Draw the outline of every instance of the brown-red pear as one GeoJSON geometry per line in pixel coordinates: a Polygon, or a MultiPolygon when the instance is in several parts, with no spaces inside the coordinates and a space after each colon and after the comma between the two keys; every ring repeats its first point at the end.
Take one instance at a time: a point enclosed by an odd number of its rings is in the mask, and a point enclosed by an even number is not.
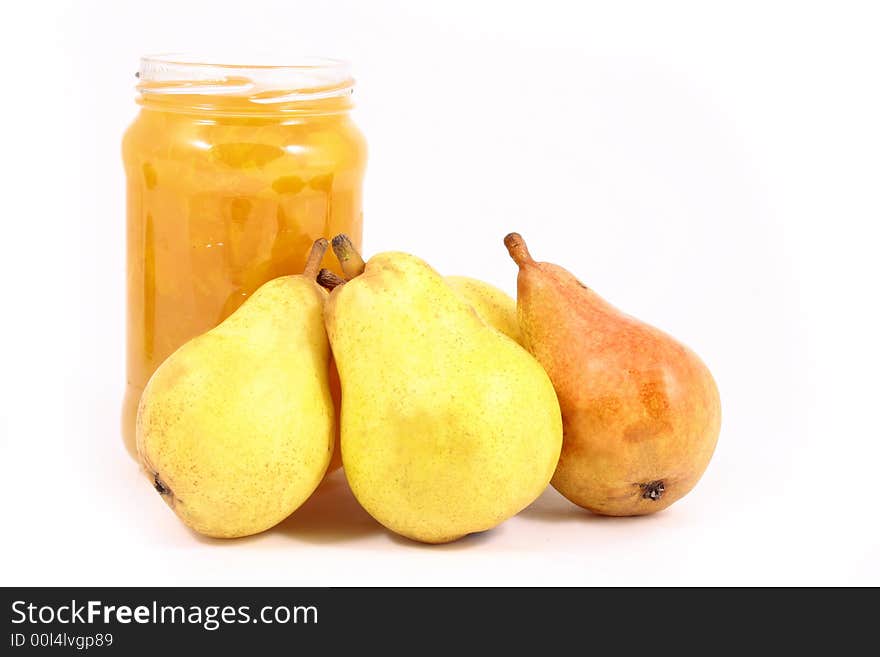
{"type": "Polygon", "coordinates": [[[719,393],[710,371],[694,352],[663,332],[616,309],[561,266],[533,260],[520,234],[510,233],[503,242],[519,268],[517,309],[524,345],[545,368],[555,388],[563,414],[564,438],[562,453],[551,484],[572,502],[599,514],[618,516],[643,515],[664,509],[688,493],[697,483],[711,459],[719,435],[721,414],[719,393]]]}

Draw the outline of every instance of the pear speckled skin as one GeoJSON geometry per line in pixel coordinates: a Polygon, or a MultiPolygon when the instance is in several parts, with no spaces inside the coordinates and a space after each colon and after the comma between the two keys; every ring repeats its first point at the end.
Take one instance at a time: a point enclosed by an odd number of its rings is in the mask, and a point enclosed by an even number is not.
{"type": "Polygon", "coordinates": [[[486,322],[518,343],[522,344],[521,333],[517,317],[516,302],[501,290],[489,284],[474,278],[459,276],[446,276],[445,281],[469,303],[486,322]]]}
{"type": "Polygon", "coordinates": [[[216,328],[186,343],[162,364],[149,381],[142,397],[137,418],[137,444],[142,463],[157,490],[186,525],[206,536],[230,538],[256,534],[282,521],[310,496],[326,472],[333,448],[335,419],[328,381],[330,351],[323,324],[323,307],[327,292],[306,276],[287,276],[270,281],[257,290],[246,303],[216,328]]]}
{"type": "Polygon", "coordinates": [[[334,289],[325,308],[326,324],[342,383],[343,396],[341,433],[343,468],[358,502],[378,521],[396,533],[422,542],[442,543],[494,527],[530,504],[546,487],[554,471],[561,447],[562,427],[559,407],[550,381],[536,360],[515,342],[492,328],[424,261],[404,253],[382,253],[370,259],[363,274],[334,289]]]}
{"type": "Polygon", "coordinates": [[[538,358],[552,380],[561,405],[564,424],[564,445],[552,485],[572,502],[599,514],[618,516],[643,515],[665,509],[690,491],[697,483],[712,457],[720,431],[721,411],[719,394],[711,373],[695,353],[665,333],[617,310],[560,266],[532,260],[519,235],[513,233],[504,240],[520,268],[518,278],[518,311],[526,347],[538,358]]]}

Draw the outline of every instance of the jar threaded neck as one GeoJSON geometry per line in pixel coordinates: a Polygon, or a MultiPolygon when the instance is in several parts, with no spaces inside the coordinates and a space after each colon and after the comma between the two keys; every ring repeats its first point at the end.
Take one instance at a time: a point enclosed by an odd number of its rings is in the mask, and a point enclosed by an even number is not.
{"type": "Polygon", "coordinates": [[[148,106],[157,106],[167,110],[266,115],[297,113],[334,113],[350,109],[354,82],[347,62],[324,58],[308,57],[283,65],[257,63],[243,64],[216,64],[215,60],[177,55],[156,55],[141,58],[138,80],[139,103],[148,106]]]}

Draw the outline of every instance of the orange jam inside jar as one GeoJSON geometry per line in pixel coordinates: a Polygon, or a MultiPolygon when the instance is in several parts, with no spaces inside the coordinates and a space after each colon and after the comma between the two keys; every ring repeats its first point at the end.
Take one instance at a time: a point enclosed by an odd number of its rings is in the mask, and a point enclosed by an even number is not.
{"type": "MultiPolygon", "coordinates": [[[[130,452],[135,455],[135,419],[138,402],[146,382],[161,362],[183,343],[218,324],[241,305],[262,283],[281,275],[300,273],[313,240],[345,232],[359,248],[362,232],[362,185],[366,160],[366,142],[350,116],[353,81],[344,62],[313,58],[289,66],[225,65],[172,56],[142,58],[138,84],[140,112],[123,137],[123,156],[127,180],[127,386],[123,411],[123,439],[130,452]]],[[[334,260],[328,256],[323,265],[340,273],[334,260]]]]}

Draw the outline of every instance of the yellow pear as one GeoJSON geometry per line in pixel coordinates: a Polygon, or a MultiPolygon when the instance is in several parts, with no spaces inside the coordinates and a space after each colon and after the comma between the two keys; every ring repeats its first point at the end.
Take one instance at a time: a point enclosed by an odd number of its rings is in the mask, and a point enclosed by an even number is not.
{"type": "Polygon", "coordinates": [[[522,345],[520,329],[517,317],[517,309],[515,300],[496,287],[477,279],[461,276],[446,276],[445,281],[472,306],[487,323],[522,345]]]}
{"type": "Polygon", "coordinates": [[[396,533],[423,542],[442,543],[494,527],[530,504],[546,487],[556,467],[562,443],[561,413],[551,382],[537,361],[523,348],[488,325],[426,262],[405,253],[382,253],[371,258],[362,273],[334,288],[325,307],[325,321],[342,383],[341,439],[343,467],[355,497],[374,518],[396,533]]]}
{"type": "Polygon", "coordinates": [[[314,281],[319,262],[327,246],[326,240],[318,240],[312,250],[304,274],[278,278],[263,285],[242,306],[217,327],[183,345],[156,370],[143,393],[137,416],[137,447],[143,466],[157,491],[187,526],[202,534],[215,537],[239,537],[261,532],[283,520],[311,495],[327,469],[333,449],[335,414],[328,381],[330,353],[323,322],[323,308],[328,293],[314,281]]]}

